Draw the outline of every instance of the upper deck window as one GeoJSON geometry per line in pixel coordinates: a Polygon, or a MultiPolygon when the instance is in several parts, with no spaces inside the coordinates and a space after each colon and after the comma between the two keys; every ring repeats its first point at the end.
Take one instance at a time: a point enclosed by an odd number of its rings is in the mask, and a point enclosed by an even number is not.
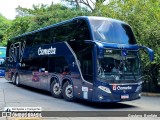
{"type": "Polygon", "coordinates": [[[97,19],[92,19],[94,20],[91,19],[90,21],[93,32],[94,39],[100,41],[109,43],[126,44],[136,44],[136,41],[132,31],[130,27],[126,24],[116,21],[114,21],[106,19],[99,20],[97,19]]]}

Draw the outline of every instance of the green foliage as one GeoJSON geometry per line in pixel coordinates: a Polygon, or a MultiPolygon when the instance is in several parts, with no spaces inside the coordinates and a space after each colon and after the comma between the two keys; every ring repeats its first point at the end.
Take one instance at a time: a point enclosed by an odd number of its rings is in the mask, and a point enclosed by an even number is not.
{"type": "Polygon", "coordinates": [[[8,39],[22,34],[28,32],[44,27],[50,25],[66,20],[77,16],[89,15],[89,12],[85,10],[80,10],[73,8],[69,8],[63,5],[59,4],[52,4],[49,6],[47,6],[42,4],[40,5],[33,5],[33,8],[31,9],[23,8],[19,6],[16,10],[17,10],[18,14],[16,17],[17,18],[13,20],[10,26],[5,32],[5,34],[3,37],[3,44],[7,45],[6,44],[8,39]]]}
{"type": "Polygon", "coordinates": [[[20,35],[26,32],[28,28],[29,24],[30,22],[31,24],[31,20],[30,17],[18,17],[14,20],[13,20],[11,24],[5,32],[5,35],[3,37],[3,44],[7,45],[5,44],[7,44],[7,40],[10,38],[14,37],[18,35],[20,35]]]}
{"type": "Polygon", "coordinates": [[[91,0],[60,0],[63,2],[66,4],[67,4],[74,8],[80,9],[84,8],[88,10],[93,12],[94,11],[99,8],[97,5],[102,4],[107,0],[93,0],[95,1],[91,0]]]}
{"type": "Polygon", "coordinates": [[[74,17],[77,16],[88,15],[88,12],[86,11],[76,9],[72,8],[69,8],[63,5],[59,4],[52,4],[49,6],[48,6],[41,4],[42,5],[33,6],[33,9],[28,9],[20,7],[17,8],[17,11],[20,13],[18,17],[25,16],[31,16],[32,18],[32,22],[30,23],[27,31],[31,31],[46,26],[60,22],[74,17]]]}
{"type": "Polygon", "coordinates": [[[0,46],[4,46],[5,45],[2,40],[4,36],[6,31],[10,24],[10,21],[8,20],[0,14],[0,46]]]}

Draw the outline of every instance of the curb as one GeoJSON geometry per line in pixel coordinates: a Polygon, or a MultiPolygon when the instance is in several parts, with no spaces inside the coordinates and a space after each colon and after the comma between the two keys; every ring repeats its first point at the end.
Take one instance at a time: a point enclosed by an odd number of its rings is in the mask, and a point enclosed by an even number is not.
{"type": "Polygon", "coordinates": [[[143,96],[156,97],[160,97],[160,93],[152,93],[142,92],[142,96],[143,96]]]}

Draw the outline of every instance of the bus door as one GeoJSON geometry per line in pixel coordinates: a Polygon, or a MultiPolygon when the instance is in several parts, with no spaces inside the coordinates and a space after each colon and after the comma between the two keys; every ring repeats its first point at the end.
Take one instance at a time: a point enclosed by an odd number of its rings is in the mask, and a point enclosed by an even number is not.
{"type": "Polygon", "coordinates": [[[90,47],[86,48],[84,52],[81,52],[81,54],[78,54],[79,66],[80,66],[83,78],[81,79],[83,79],[82,82],[82,95],[83,95],[82,97],[87,100],[91,100],[92,99],[93,89],[93,74],[94,76],[93,72],[94,74],[93,69],[93,62],[92,49],[93,51],[92,46],[88,46],[90,47]]]}

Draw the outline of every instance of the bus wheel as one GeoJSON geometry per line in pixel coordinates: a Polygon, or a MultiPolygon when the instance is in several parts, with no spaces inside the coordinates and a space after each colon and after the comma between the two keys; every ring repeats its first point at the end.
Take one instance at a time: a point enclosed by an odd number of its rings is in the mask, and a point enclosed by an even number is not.
{"type": "Polygon", "coordinates": [[[15,79],[15,83],[17,87],[21,85],[19,83],[20,79],[19,75],[16,75],[15,79]]]}
{"type": "Polygon", "coordinates": [[[58,98],[62,98],[62,93],[59,83],[58,83],[55,81],[54,80],[51,84],[51,93],[53,97],[58,98]]]}
{"type": "Polygon", "coordinates": [[[62,89],[63,93],[62,91],[64,99],[68,101],[74,101],[73,92],[73,85],[71,84],[67,81],[68,82],[65,82],[63,86],[63,91],[62,89]]]}
{"type": "Polygon", "coordinates": [[[13,74],[11,78],[12,83],[15,85],[16,84],[15,81],[15,75],[13,74]]]}

